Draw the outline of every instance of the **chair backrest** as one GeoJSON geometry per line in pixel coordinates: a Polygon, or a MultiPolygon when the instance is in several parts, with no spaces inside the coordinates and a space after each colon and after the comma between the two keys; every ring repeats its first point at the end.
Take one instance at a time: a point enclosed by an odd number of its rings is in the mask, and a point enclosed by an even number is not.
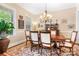
{"type": "Polygon", "coordinates": [[[75,42],[77,37],[77,31],[73,31],[71,35],[71,42],[75,42]]]}
{"type": "Polygon", "coordinates": [[[25,31],[25,36],[26,40],[30,40],[30,31],[26,30],[25,31]]]}
{"type": "Polygon", "coordinates": [[[32,42],[38,42],[38,31],[31,31],[31,38],[32,42]]]}
{"type": "Polygon", "coordinates": [[[30,36],[30,31],[25,30],[25,36],[30,36]]]}
{"type": "Polygon", "coordinates": [[[56,34],[56,30],[51,30],[51,35],[55,36],[56,34]]]}
{"type": "Polygon", "coordinates": [[[50,28],[48,28],[48,31],[50,31],[50,28]]]}
{"type": "Polygon", "coordinates": [[[51,43],[51,39],[50,32],[42,32],[40,33],[42,45],[44,42],[44,44],[49,43],[50,44],[51,43]]]}

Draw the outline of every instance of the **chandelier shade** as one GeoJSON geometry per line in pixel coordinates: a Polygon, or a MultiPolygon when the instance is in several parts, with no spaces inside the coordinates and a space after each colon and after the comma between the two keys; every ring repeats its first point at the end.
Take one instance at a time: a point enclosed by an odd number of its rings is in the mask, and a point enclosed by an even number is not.
{"type": "MultiPolygon", "coordinates": [[[[41,14],[40,19],[41,19],[46,21],[52,18],[52,15],[48,14],[46,7],[44,12],[43,14],[42,12],[42,16],[41,14]]],[[[47,8],[47,5],[45,5],[46,6],[47,8]]]]}

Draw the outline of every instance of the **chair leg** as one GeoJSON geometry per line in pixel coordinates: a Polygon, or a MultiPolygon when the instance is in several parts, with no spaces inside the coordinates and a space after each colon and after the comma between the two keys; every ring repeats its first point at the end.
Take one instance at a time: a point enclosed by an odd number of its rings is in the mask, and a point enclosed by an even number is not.
{"type": "Polygon", "coordinates": [[[72,47],[72,56],[74,56],[73,49],[72,47]]]}
{"type": "Polygon", "coordinates": [[[42,50],[43,48],[41,46],[41,56],[42,54],[42,50]]]}
{"type": "Polygon", "coordinates": [[[32,44],[33,46],[32,41],[30,41],[31,45],[31,53],[32,51],[32,44]]]}
{"type": "Polygon", "coordinates": [[[61,49],[62,47],[59,48],[60,56],[61,54],[61,49]]]}
{"type": "Polygon", "coordinates": [[[72,51],[71,47],[70,49],[70,53],[72,51]]]}
{"type": "Polygon", "coordinates": [[[31,53],[32,51],[32,45],[31,47],[31,53]]]}
{"type": "Polygon", "coordinates": [[[52,48],[50,48],[50,56],[52,56],[52,48]]]}
{"type": "Polygon", "coordinates": [[[27,40],[26,42],[26,47],[27,45],[27,40]]]}
{"type": "Polygon", "coordinates": [[[38,48],[38,54],[39,52],[39,44],[37,48],[38,48]]]}

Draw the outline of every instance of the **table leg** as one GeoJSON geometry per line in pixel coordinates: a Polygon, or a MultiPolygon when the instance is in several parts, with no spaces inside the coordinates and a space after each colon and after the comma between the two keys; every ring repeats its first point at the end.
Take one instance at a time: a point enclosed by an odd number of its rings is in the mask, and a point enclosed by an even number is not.
{"type": "MultiPolygon", "coordinates": [[[[57,42],[54,42],[54,48],[56,52],[56,53],[59,57],[60,53],[58,53],[59,46],[58,48],[57,43],[57,42]]],[[[59,43],[60,42],[58,42],[58,43],[59,43]]]]}
{"type": "Polygon", "coordinates": [[[52,47],[57,48],[57,44],[58,43],[54,42],[54,46],[52,47]]]}

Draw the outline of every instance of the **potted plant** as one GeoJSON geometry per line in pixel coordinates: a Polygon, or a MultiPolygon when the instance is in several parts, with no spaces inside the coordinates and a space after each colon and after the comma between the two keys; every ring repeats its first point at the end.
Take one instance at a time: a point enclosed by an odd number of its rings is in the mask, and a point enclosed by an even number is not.
{"type": "Polygon", "coordinates": [[[6,51],[8,47],[8,45],[10,41],[8,38],[6,38],[8,34],[10,34],[14,27],[12,22],[6,22],[6,21],[2,19],[1,21],[0,19],[0,53],[2,53],[6,51]]]}

